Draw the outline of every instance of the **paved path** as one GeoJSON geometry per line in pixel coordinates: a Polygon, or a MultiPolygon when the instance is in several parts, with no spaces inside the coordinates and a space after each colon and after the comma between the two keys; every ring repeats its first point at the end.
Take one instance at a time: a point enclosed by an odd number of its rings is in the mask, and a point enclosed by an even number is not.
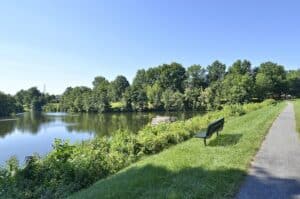
{"type": "Polygon", "coordinates": [[[247,177],[236,197],[238,199],[275,199],[300,198],[300,138],[295,129],[295,122],[293,106],[290,102],[288,105],[275,121],[272,126],[252,164],[247,177]]]}

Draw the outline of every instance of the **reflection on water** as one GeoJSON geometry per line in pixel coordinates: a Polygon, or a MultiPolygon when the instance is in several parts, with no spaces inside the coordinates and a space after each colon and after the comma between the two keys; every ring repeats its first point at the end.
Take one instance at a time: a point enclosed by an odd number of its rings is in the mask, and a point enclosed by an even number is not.
{"type": "Polygon", "coordinates": [[[55,118],[48,117],[44,114],[40,113],[24,113],[26,114],[19,115],[14,118],[4,119],[0,119],[0,137],[4,137],[8,134],[10,134],[17,130],[21,132],[27,133],[36,134],[38,133],[42,125],[55,121],[55,118]]]}
{"type": "Polygon", "coordinates": [[[30,155],[36,152],[43,155],[51,150],[54,138],[67,139],[72,142],[89,139],[95,136],[111,135],[119,129],[129,130],[128,132],[136,133],[143,127],[151,121],[151,119],[157,115],[165,115],[174,116],[181,120],[186,119],[200,113],[190,112],[182,112],[180,113],[117,113],[95,114],[77,114],[55,113],[25,113],[12,118],[0,118],[0,164],[3,164],[10,156],[15,155],[21,160],[23,160],[25,156],[30,155]]]}

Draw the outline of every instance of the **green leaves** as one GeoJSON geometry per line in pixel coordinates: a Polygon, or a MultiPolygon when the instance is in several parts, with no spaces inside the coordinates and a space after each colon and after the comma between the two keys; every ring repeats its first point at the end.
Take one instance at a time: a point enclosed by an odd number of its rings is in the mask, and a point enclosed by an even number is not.
{"type": "Polygon", "coordinates": [[[272,97],[279,98],[281,94],[283,94],[287,92],[286,85],[286,73],[283,66],[270,62],[266,62],[261,64],[256,77],[256,87],[258,92],[258,96],[259,98],[263,98],[272,97]]]}
{"type": "Polygon", "coordinates": [[[268,98],[279,98],[283,95],[289,95],[300,96],[300,71],[285,71],[283,66],[270,62],[261,63],[260,67],[252,69],[250,60],[236,60],[226,72],[226,65],[219,61],[215,61],[210,65],[205,68],[200,65],[194,64],[186,69],[181,64],[174,62],[147,69],[138,70],[131,86],[124,76],[120,75],[110,82],[100,75],[94,78],[93,85],[93,89],[82,87],[68,88],[61,98],[61,107],[63,111],[84,112],[97,112],[99,113],[111,111],[145,111],[150,110],[157,111],[204,110],[213,110],[218,109],[225,104],[246,103],[257,100],[261,101],[268,98]],[[111,106],[118,103],[122,104],[122,106],[112,108],[111,106]]]}
{"type": "Polygon", "coordinates": [[[7,116],[8,116],[13,113],[16,113],[19,109],[23,109],[19,107],[19,106],[16,102],[14,98],[9,95],[3,94],[5,93],[0,92],[0,117],[7,116]]]}
{"type": "Polygon", "coordinates": [[[222,80],[224,78],[226,69],[226,65],[222,63],[217,60],[212,63],[212,64],[207,67],[208,75],[208,79],[209,83],[216,82],[214,81],[222,80]]]}

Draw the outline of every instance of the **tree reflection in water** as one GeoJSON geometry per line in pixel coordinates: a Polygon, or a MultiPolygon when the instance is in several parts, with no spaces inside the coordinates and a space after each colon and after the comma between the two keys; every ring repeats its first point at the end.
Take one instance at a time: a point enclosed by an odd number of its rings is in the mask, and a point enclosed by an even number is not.
{"type": "Polygon", "coordinates": [[[43,127],[51,128],[57,125],[61,125],[66,127],[66,132],[79,133],[85,133],[89,132],[97,136],[110,135],[117,131],[119,129],[128,130],[129,132],[136,133],[142,128],[150,122],[152,118],[158,115],[165,115],[174,116],[181,120],[187,119],[199,113],[193,112],[180,112],[182,113],[174,112],[169,113],[163,112],[156,112],[152,113],[116,113],[94,114],[72,114],[58,113],[54,114],[44,113],[25,113],[21,115],[17,116],[13,118],[4,119],[0,120],[0,137],[4,137],[8,134],[10,134],[17,130],[18,132],[34,134],[38,134],[43,127]]]}

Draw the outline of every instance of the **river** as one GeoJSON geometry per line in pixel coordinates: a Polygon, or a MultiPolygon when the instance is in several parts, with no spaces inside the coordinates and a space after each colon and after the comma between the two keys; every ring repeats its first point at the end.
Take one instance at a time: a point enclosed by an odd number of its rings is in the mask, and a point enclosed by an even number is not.
{"type": "Polygon", "coordinates": [[[96,136],[103,136],[107,135],[112,136],[119,129],[126,129],[131,133],[138,133],[139,130],[151,122],[152,118],[158,115],[176,116],[178,120],[184,120],[201,113],[191,112],[177,112],[167,113],[163,112],[147,113],[116,113],[94,114],[78,114],[56,113],[30,113],[28,112],[14,117],[4,118],[0,118],[0,165],[4,165],[6,160],[15,155],[22,164],[26,156],[36,153],[43,155],[47,154],[52,148],[52,144],[55,138],[66,140],[68,140],[72,143],[90,139],[96,136]]]}

